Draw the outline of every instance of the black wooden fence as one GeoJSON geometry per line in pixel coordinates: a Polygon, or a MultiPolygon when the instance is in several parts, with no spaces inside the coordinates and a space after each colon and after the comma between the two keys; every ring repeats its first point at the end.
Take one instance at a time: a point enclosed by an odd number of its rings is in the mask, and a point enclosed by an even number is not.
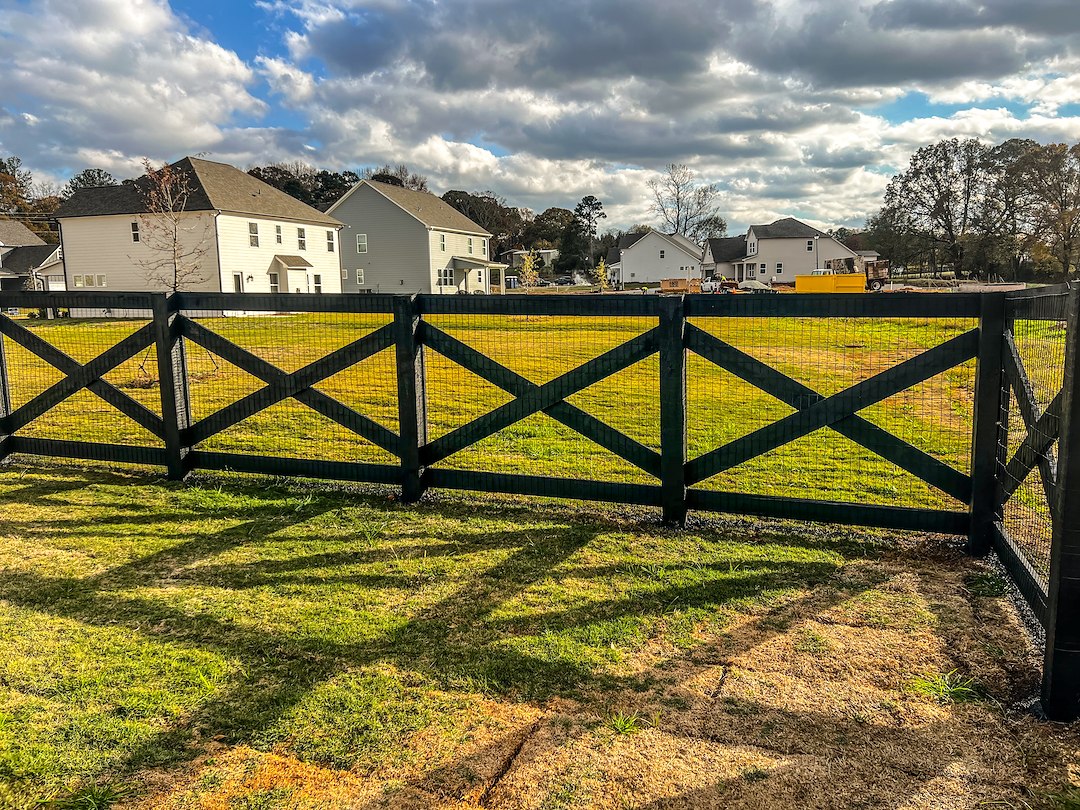
{"type": "MultiPolygon", "coordinates": [[[[82,362],[49,341],[41,324],[0,314],[0,460],[15,453],[157,465],[175,479],[200,468],[398,485],[406,503],[435,488],[573,498],[657,506],[669,522],[681,523],[690,509],[965,535],[974,554],[995,549],[1048,633],[1043,705],[1052,717],[1071,718],[1080,714],[1080,402],[1076,395],[1078,291],[1063,286],[1016,294],[645,296],[350,296],[94,293],[0,293],[0,309],[134,315],[136,328],[82,362]],[[762,491],[705,484],[823,431],[838,435],[945,497],[938,504],[902,505],[827,497],[799,497],[762,491]],[[838,390],[817,390],[724,336],[722,320],[782,331],[784,323],[871,324],[907,319],[931,326],[950,325],[919,351],[891,357],[883,343],[869,371],[838,390]],[[548,380],[536,382],[439,325],[443,317],[505,318],[571,317],[601,325],[609,318],[637,319],[647,325],[632,336],[548,380]],[[482,441],[542,412],[639,471],[645,480],[605,480],[584,469],[559,477],[445,464],[482,441]],[[387,463],[325,457],[308,458],[208,449],[210,441],[244,420],[291,398],[388,455],[387,463]],[[215,315],[296,312],[377,317],[379,323],[290,372],[225,336],[215,315]],[[955,464],[866,415],[931,380],[974,365],[966,463],[955,464]],[[779,418],[691,453],[688,441],[690,359],[767,394],[788,410],[779,418]],[[654,356],[658,358],[658,435],[651,445],[572,403],[573,395],[654,356]],[[427,364],[437,356],[503,392],[507,400],[436,436],[430,434],[427,364]],[[27,427],[84,390],[116,409],[152,438],[147,444],[103,436],[41,437],[27,427]],[[386,350],[393,350],[397,430],[327,393],[319,384],[386,350]],[[192,409],[192,351],[210,353],[260,381],[260,386],[202,415],[192,409]],[[154,407],[106,378],[123,363],[155,354],[154,407]],[[49,364],[56,379],[15,400],[20,366],[5,359],[5,345],[49,364]],[[1033,356],[1024,358],[1019,335],[1031,337],[1033,356]],[[1022,502],[1031,514],[1012,515],[1010,504],[1022,502]],[[1036,385],[1028,373],[1032,362],[1042,363],[1036,385]],[[1041,479],[1032,496],[1032,475],[1041,479]]],[[[814,330],[795,352],[814,353],[814,330]]]]}

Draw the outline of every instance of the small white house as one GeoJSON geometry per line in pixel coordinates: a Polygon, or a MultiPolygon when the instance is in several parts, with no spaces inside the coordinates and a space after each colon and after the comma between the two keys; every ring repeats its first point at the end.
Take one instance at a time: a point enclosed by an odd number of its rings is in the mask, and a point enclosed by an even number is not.
{"type": "Polygon", "coordinates": [[[857,258],[857,253],[827,234],[793,218],[784,218],[767,225],[754,225],[749,228],[745,237],[709,241],[702,262],[703,275],[720,276],[738,282],[753,280],[793,284],[796,275],[809,275],[816,269],[824,269],[857,258]],[[736,240],[743,240],[742,250],[737,250],[740,246],[736,240]]]}
{"type": "Polygon", "coordinates": [[[64,268],[59,244],[47,244],[38,236],[21,223],[11,220],[0,220],[0,291],[47,290],[64,290],[64,268]]]}
{"type": "Polygon", "coordinates": [[[189,157],[172,164],[172,170],[186,180],[191,192],[180,219],[179,252],[185,256],[185,269],[178,280],[167,269],[171,241],[161,238],[162,215],[149,213],[144,195],[149,184],[146,176],[122,185],[79,189],[57,210],[68,290],[167,291],[171,289],[212,292],[283,293],[341,293],[338,233],[342,223],[232,166],[189,157]]]}
{"type": "Polygon", "coordinates": [[[342,283],[346,292],[421,293],[449,294],[490,292],[493,272],[498,275],[494,283],[501,283],[506,264],[490,260],[490,233],[435,195],[381,182],[362,180],[327,210],[344,224],[342,240],[342,283]]]}
{"type": "Polygon", "coordinates": [[[676,278],[699,278],[702,248],[681,234],[666,235],[656,231],[634,234],[624,234],[616,247],[609,251],[607,259],[610,280],[615,285],[623,286],[629,284],[659,284],[663,279],[676,278]]]}

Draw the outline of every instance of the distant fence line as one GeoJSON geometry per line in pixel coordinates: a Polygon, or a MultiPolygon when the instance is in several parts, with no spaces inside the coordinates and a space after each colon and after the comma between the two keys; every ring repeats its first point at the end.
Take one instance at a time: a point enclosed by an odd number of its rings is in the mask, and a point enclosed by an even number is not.
{"type": "MultiPolygon", "coordinates": [[[[269,295],[194,293],[0,293],[0,312],[12,307],[142,315],[142,324],[82,363],[46,339],[49,330],[0,314],[0,460],[17,453],[161,466],[175,479],[201,468],[397,485],[405,502],[414,502],[430,487],[659,506],[666,521],[682,524],[689,509],[966,535],[971,553],[996,552],[1048,633],[1043,703],[1051,717],[1072,718],[1080,714],[1080,406],[1077,376],[1079,288],[1064,285],[1015,293],[972,294],[595,296],[269,295]],[[741,466],[786,452],[791,470],[814,454],[799,442],[826,429],[944,496],[944,507],[855,502],[838,497],[804,498],[739,488],[741,466]],[[569,318],[587,333],[624,318],[643,325],[540,383],[455,334],[446,319],[476,324],[487,319],[569,318]],[[636,470],[645,482],[608,480],[583,468],[561,476],[447,466],[467,450],[542,413],[636,470]],[[206,449],[215,437],[291,398],[389,457],[394,463],[206,449]],[[288,371],[289,342],[306,336],[285,332],[273,361],[225,336],[210,314],[279,312],[377,316],[372,324],[288,371]],[[911,393],[975,363],[967,463],[954,465],[908,436],[894,398],[908,396],[919,406],[949,408],[937,395],[911,393]],[[705,374],[722,375],[777,402],[776,418],[691,452],[687,432],[699,431],[701,414],[688,415],[688,401],[705,374]],[[656,441],[651,443],[573,403],[574,396],[644,361],[656,362],[648,383],[658,389],[656,441]],[[55,438],[28,435],[27,427],[82,391],[89,391],[132,421],[154,439],[146,445],[106,436],[55,438]],[[784,356],[810,365],[828,336],[851,318],[872,326],[837,352],[866,350],[865,369],[836,390],[797,379],[784,356]],[[466,421],[434,436],[429,430],[432,401],[427,365],[435,359],[461,373],[457,398],[465,398],[475,377],[501,394],[466,421]],[[393,362],[371,385],[379,411],[396,414],[396,430],[327,392],[325,382],[386,350],[393,362]],[[191,391],[201,378],[189,355],[198,346],[259,382],[196,415],[191,391]],[[137,397],[105,377],[123,364],[153,354],[159,402],[137,397]],[[943,326],[914,351],[895,351],[883,336],[892,321],[943,326]],[[14,398],[22,367],[5,357],[15,348],[50,365],[60,379],[36,383],[14,398]],[[775,343],[767,358],[738,345],[738,332],[753,332],[775,343]],[[733,475],[736,487],[720,490],[703,485],[710,478],[733,475]]],[[[740,401],[720,398],[714,418],[740,420],[740,401]]],[[[562,352],[554,337],[545,350],[562,352]]]]}

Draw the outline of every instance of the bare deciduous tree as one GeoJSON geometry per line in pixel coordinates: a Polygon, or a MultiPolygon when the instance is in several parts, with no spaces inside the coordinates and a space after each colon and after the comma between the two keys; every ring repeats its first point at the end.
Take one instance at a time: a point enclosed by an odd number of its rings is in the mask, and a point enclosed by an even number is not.
{"type": "Polygon", "coordinates": [[[686,165],[670,164],[662,178],[649,181],[648,186],[652,194],[651,208],[654,214],[659,218],[666,230],[683,235],[698,243],[710,238],[718,238],[727,234],[727,223],[719,212],[719,187],[715,184],[698,183],[695,173],[686,165]]]}
{"type": "Polygon", "coordinates": [[[146,211],[138,216],[139,229],[138,240],[143,250],[132,260],[142,268],[149,284],[174,292],[200,284],[210,279],[210,273],[203,263],[210,250],[212,220],[202,212],[191,212],[187,209],[195,187],[189,174],[168,163],[155,170],[149,160],[144,160],[145,176],[135,182],[146,211]]]}

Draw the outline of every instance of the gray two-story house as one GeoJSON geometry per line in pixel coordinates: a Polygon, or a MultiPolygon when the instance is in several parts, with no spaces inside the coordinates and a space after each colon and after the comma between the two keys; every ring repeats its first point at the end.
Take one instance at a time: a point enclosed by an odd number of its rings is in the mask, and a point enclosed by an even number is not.
{"type": "Polygon", "coordinates": [[[489,293],[492,283],[501,284],[505,264],[490,260],[490,233],[434,195],[386,183],[364,180],[357,184],[326,212],[344,224],[340,239],[341,279],[343,292],[424,293],[489,293]]]}

